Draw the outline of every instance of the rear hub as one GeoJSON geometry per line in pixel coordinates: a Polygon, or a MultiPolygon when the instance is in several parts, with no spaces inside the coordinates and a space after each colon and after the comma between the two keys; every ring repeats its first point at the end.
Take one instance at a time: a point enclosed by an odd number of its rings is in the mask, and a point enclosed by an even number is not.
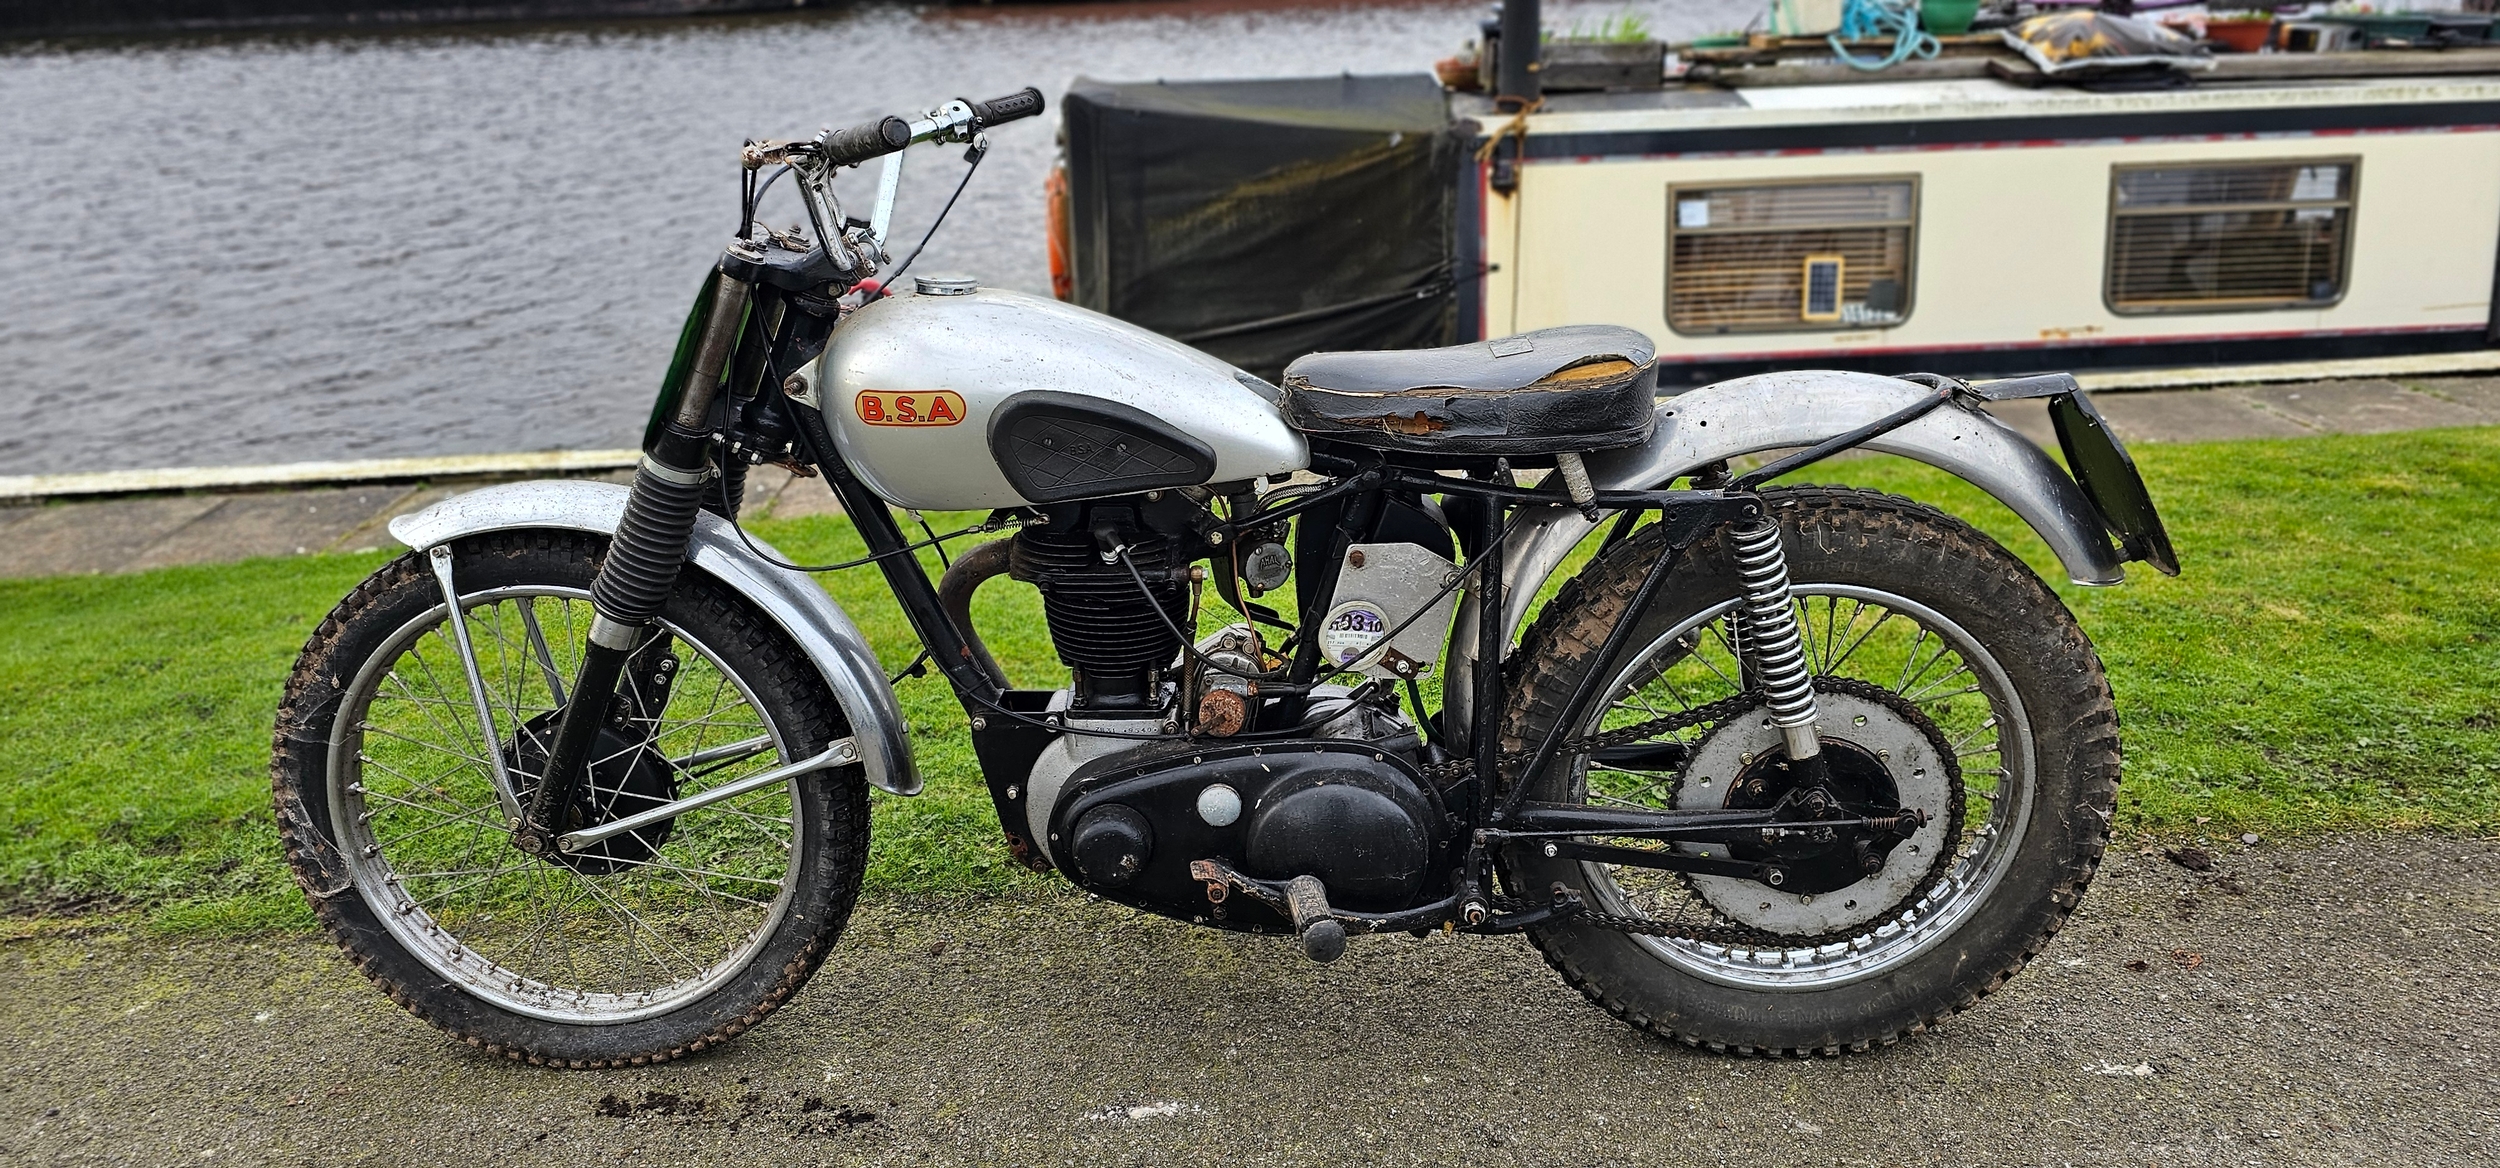
{"type": "MultiPolygon", "coordinates": [[[[1784,878],[1777,889],[1748,878],[1694,874],[1686,879],[1696,895],[1731,922],[1795,938],[1845,935],[1900,914],[1943,874],[1961,831],[1964,791],[1959,768],[1943,730],[1910,703],[1878,685],[1823,676],[1815,680],[1824,754],[1829,761],[1829,792],[1841,807],[1828,815],[1849,818],[1885,816],[1907,808],[1923,811],[1928,821],[1907,837],[1833,829],[1830,840],[1782,847],[1732,846],[1725,849],[1730,858],[1778,864],[1784,878]]],[[[1763,809],[1774,805],[1798,787],[1779,731],[1765,716],[1727,719],[1700,742],[1680,776],[1673,805],[1680,809],[1763,809]]],[[[1685,850],[1718,851],[1718,845],[1680,845],[1685,850]]]]}
{"type": "MultiPolygon", "coordinates": [[[[1888,834],[1871,837],[1825,829],[1819,834],[1831,837],[1803,847],[1729,846],[1731,858],[1776,864],[1785,874],[1779,890],[1790,895],[1827,893],[1857,883],[1879,867],[1902,838],[1888,834]]],[[[1823,818],[1853,818],[1891,815],[1901,809],[1898,788],[1882,762],[1866,747],[1828,736],[1821,740],[1829,771],[1826,789],[1839,808],[1823,818]]],[[[1800,780],[1797,769],[1783,752],[1760,754],[1739,772],[1723,806],[1728,809],[1755,810],[1772,808],[1797,790],[1800,780]]]]}

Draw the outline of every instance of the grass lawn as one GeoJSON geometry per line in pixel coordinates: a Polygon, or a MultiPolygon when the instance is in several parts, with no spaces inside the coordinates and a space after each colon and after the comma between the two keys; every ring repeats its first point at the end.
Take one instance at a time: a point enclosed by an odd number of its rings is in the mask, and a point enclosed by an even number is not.
{"type": "MultiPolygon", "coordinates": [[[[2500,428],[2145,447],[2137,452],[2187,566],[2175,581],[2141,570],[2121,589],[2060,588],[2107,660],[2124,720],[2128,758],[2119,829],[2122,835],[2306,834],[2349,829],[2500,830],[2500,428]]],[[[306,927],[310,919],[278,855],[266,804],[270,721],[282,680],[311,625],[384,554],[257,561],[120,576],[0,582],[0,903],[21,931],[51,920],[111,914],[166,933],[306,927]]],[[[1005,890],[1037,879],[1009,866],[964,733],[964,717],[939,679],[902,683],[930,789],[916,800],[877,796],[872,891],[940,894],[1005,890]]],[[[1810,477],[1888,489],[1942,505],[1987,529],[2058,581],[2053,560],[2020,521],[1960,482],[1918,465],[1873,457],[1819,468],[1810,477]]],[[[983,591],[975,613],[1010,672],[1029,685],[1057,673],[1031,591],[1001,584],[983,591]]],[[[865,568],[825,579],[895,669],[917,650],[876,573],[865,568]]],[[[858,543],[840,519],[761,523],[759,532],[795,556],[831,559],[858,543]]]]}

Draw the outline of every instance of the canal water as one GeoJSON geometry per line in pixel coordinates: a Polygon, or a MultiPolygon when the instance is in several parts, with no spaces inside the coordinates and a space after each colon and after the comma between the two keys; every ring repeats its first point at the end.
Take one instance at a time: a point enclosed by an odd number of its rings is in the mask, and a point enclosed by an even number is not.
{"type": "MultiPolygon", "coordinates": [[[[1362,5],[1185,0],[1170,3],[861,9],[738,20],[19,47],[0,59],[0,475],[632,445],[695,284],[736,222],[736,148],[745,137],[793,137],[957,96],[988,97],[1036,84],[1055,101],[1051,115],[994,132],[993,151],[916,271],[967,271],[994,285],[1047,292],[1041,185],[1055,151],[1056,98],[1077,75],[1129,80],[1423,71],[1467,40],[1483,6],[1427,0],[1362,5]]],[[[1753,0],[1548,5],[1549,27],[1634,12],[1674,38],[1745,23],[1753,0]]],[[[914,240],[962,170],[958,154],[921,149],[908,170],[897,239],[914,240]]],[[[776,223],[799,215],[776,191],[776,223]]]]}

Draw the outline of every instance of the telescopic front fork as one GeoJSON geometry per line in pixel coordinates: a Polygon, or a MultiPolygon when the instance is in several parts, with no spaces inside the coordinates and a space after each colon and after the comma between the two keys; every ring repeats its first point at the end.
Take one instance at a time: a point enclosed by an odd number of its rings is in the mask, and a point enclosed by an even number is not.
{"type": "Polygon", "coordinates": [[[531,790],[512,835],[516,848],[533,855],[553,855],[559,837],[572,828],[566,821],[628,660],[642,642],[681,571],[704,494],[709,458],[708,415],[746,316],[750,286],[725,274],[715,273],[709,314],[699,335],[676,408],[638,466],[616,536],[592,586],[593,622],[569,701],[559,715],[544,774],[531,790]]]}

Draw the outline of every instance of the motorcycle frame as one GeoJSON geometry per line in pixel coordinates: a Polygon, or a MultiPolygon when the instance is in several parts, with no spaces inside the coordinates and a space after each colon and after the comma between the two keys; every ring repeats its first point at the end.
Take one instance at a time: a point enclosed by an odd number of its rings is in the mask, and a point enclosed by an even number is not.
{"type": "MultiPolygon", "coordinates": [[[[1975,388],[1947,378],[1812,374],[1857,391],[1846,413],[1826,407],[1792,411],[1779,426],[1684,430],[1685,437],[1589,458],[1599,486],[1590,498],[1515,486],[1502,459],[1418,459],[1315,441],[1309,466],[1332,480],[1317,491],[1245,519],[1257,527],[1342,501],[1331,562],[1342,562],[1351,544],[1375,538],[1389,499],[1408,494],[1476,499],[1462,580],[1472,577],[1446,644],[1442,736],[1458,740],[1473,773],[1444,792],[1469,841],[1450,898],[1383,916],[1337,912],[1351,932],[1445,923],[1499,933],[1579,910],[1567,895],[1494,914],[1490,852],[1525,840],[1593,860],[1772,879],[1775,860],[1737,871],[1730,862],[1574,840],[1574,836],[1756,842],[1774,848],[1797,835],[1786,805],[1749,812],[1617,812],[1593,821],[1583,807],[1524,799],[1601,690],[1649,603],[1688,545],[1712,531],[1762,517],[1761,483],[1850,448],[1893,449],[1961,473],[2032,521],[2080,582],[2116,583],[2122,555],[2175,573],[2175,562],[2131,462],[2070,377],[2054,375],[1975,388]],[[1527,605],[1567,552],[1612,512],[1611,545],[1654,511],[1667,544],[1554,725],[1533,747],[1503,799],[1498,719],[1509,703],[1501,663],[1527,605]],[[1973,402],[2049,396],[2070,461],[2099,468],[2080,484],[1973,402]],[[1697,456],[1726,451],[1732,438],[1748,451],[1801,444],[1809,448],[1735,481],[1697,456]],[[1946,439],[1901,440],[1948,414],[1946,439]],[[1665,489],[1696,470],[1709,489],[1665,489]]],[[[717,271],[740,287],[735,322],[719,321],[721,297],[698,296],[654,420],[675,410],[693,340],[727,323],[737,337],[708,421],[716,495],[689,551],[698,568],[735,561],[715,528],[731,528],[744,467],[761,456],[820,473],[853,522],[926,653],[957,691],[1011,851],[1038,870],[1057,867],[1020,836],[1019,786],[1044,746],[1059,735],[1088,733],[1047,712],[1047,692],[1009,689],[981,666],[976,632],[956,625],[891,508],[841,456],[807,382],[782,376],[820,355],[841,314],[829,297],[826,253],[732,249],[717,271]]],[[[908,795],[919,787],[893,694],[849,633],[839,661],[810,649],[853,721],[859,761],[877,786],[908,795]]],[[[1709,387],[1660,406],[1661,422],[1713,406],[1761,414],[1770,405],[1735,382],[1709,387]]],[[[424,522],[430,511],[392,525],[413,546],[429,550],[462,533],[522,525],[512,513],[487,522],[424,522]]],[[[1263,903],[1281,903],[1286,887],[1223,869],[1219,880],[1263,903]]],[[[1323,677],[1314,637],[1304,636],[1287,680],[1307,685],[1323,677]]],[[[1869,834],[1897,828],[1891,821],[1835,818],[1825,813],[1816,828],[1869,834]]],[[[808,605],[766,604],[786,627],[825,622],[808,605]]],[[[1332,607],[1335,578],[1323,574],[1302,623],[1332,607]]],[[[832,769],[852,760],[829,753],[782,770],[832,769]]],[[[1174,742],[1190,738],[1174,732],[1115,736],[1174,742]]],[[[746,568],[767,569],[770,561],[749,545],[746,568]]]]}
{"type": "MultiPolygon", "coordinates": [[[[1461,654],[1455,629],[1444,658],[1469,674],[1461,691],[1475,696],[1461,744],[1473,773],[1442,793],[1470,843],[1457,890],[1441,901],[1378,917],[1338,914],[1358,931],[1456,921],[1475,931],[1510,931],[1576,907],[1559,901],[1508,914],[1493,914],[1489,852],[1513,842],[1585,833],[1593,824],[1575,805],[1535,803],[1524,798],[1535,777],[1550,766],[1629,646],[1630,634],[1688,546],[1715,530],[1761,518],[1760,477],[1715,489],[1600,490],[1584,507],[1616,515],[1618,540],[1651,512],[1665,532],[1665,549],[1601,647],[1589,673],[1507,788],[1500,772],[1499,719],[1509,700],[1500,654],[1461,654]]],[[[958,627],[888,502],[854,472],[832,439],[821,410],[753,385],[731,386],[726,404],[763,400],[790,422],[794,456],[819,472],[849,517],[932,663],[947,680],[970,719],[971,735],[1008,844],[1020,860],[1039,870],[1056,867],[1025,839],[1020,786],[1041,750],[1057,735],[1085,733],[1043,710],[1046,692],[1008,689],[980,665],[976,631],[958,627]]],[[[1409,494],[1473,497],[1475,526],[1460,542],[1475,549],[1462,569],[1477,643],[1507,643],[1504,558],[1514,510],[1579,505],[1560,491],[1514,486],[1507,462],[1491,458],[1405,461],[1377,451],[1319,443],[1312,449],[1312,469],[1332,479],[1319,490],[1237,522],[1262,527],[1343,502],[1327,562],[1342,562],[1352,545],[1374,540],[1390,499],[1409,494]],[[1440,473],[1464,464],[1466,478],[1440,473]]],[[[1610,837],[1758,842],[1775,847],[1784,838],[1785,807],[1743,812],[1664,811],[1615,815],[1604,824],[1610,837]]],[[[830,333],[798,325],[811,314],[783,311],[769,282],[758,282],[744,341],[773,354],[769,360],[736,365],[745,377],[797,366],[814,357],[830,333]]],[[[1335,576],[1322,574],[1311,602],[1298,613],[1301,637],[1286,682],[1306,686],[1340,671],[1322,666],[1310,625],[1334,605],[1335,576]]],[[[1952,389],[1932,390],[1912,406],[1767,468],[1777,474],[1819,460],[1907,422],[1950,399],[1952,389]]],[[[1603,850],[1609,862],[1760,877],[1773,867],[1631,848],[1578,844],[1603,850]]],[[[1261,901],[1280,903],[1284,886],[1226,871],[1225,880],[1261,901]]],[[[1820,825],[1844,831],[1880,831],[1884,824],[1851,820],[1820,825]]],[[[1185,742],[1191,734],[1177,730],[1138,737],[1185,742]]],[[[1227,544],[1238,539],[1241,527],[1219,527],[1227,544]]]]}

